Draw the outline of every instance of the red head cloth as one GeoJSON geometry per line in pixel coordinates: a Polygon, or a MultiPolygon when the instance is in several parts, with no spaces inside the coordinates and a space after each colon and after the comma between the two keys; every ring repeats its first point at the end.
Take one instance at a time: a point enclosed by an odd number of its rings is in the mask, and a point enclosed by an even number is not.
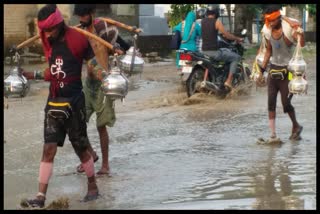
{"type": "Polygon", "coordinates": [[[48,18],[44,20],[38,21],[38,26],[40,34],[41,39],[43,43],[43,46],[46,58],[48,61],[48,59],[51,54],[51,46],[46,38],[43,30],[46,29],[50,28],[55,26],[63,21],[63,17],[61,13],[57,7],[55,11],[55,12],[51,14],[48,18]]]}
{"type": "Polygon", "coordinates": [[[270,26],[270,22],[276,19],[281,15],[280,10],[276,10],[278,11],[275,11],[269,14],[266,14],[264,15],[265,21],[266,26],[268,27],[270,26]]]}

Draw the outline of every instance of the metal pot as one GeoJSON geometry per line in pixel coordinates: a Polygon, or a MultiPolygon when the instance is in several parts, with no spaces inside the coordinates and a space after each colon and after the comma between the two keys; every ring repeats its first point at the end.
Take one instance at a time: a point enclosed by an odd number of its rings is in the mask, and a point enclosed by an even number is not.
{"type": "MultiPolygon", "coordinates": [[[[264,60],[265,52],[260,52],[262,53],[259,53],[256,57],[257,62],[259,66],[262,66],[262,64],[264,60]]],[[[272,62],[272,57],[270,57],[268,65],[270,62],[272,62]]]]}
{"type": "Polygon", "coordinates": [[[292,72],[293,75],[298,76],[302,76],[306,71],[306,61],[305,63],[304,59],[300,58],[301,59],[294,59],[289,61],[288,68],[289,71],[292,72]]]}
{"type": "Polygon", "coordinates": [[[101,88],[104,94],[112,99],[122,99],[127,95],[128,91],[128,84],[129,82],[127,78],[121,72],[119,68],[120,67],[114,67],[113,69],[112,67],[110,74],[108,74],[104,79],[103,77],[101,88]]]}
{"type": "Polygon", "coordinates": [[[289,92],[293,94],[300,94],[307,93],[308,85],[307,81],[301,76],[295,76],[289,83],[288,88],[289,86],[289,92]]]}
{"type": "Polygon", "coordinates": [[[30,88],[30,84],[26,78],[22,74],[21,68],[20,68],[17,66],[10,71],[10,75],[4,80],[4,94],[6,97],[11,96],[17,95],[21,97],[23,97],[26,95],[30,88]]]}
{"type": "Polygon", "coordinates": [[[120,68],[126,73],[130,75],[138,74],[142,72],[143,70],[144,61],[142,57],[140,57],[140,54],[138,50],[135,50],[134,52],[134,47],[130,47],[126,54],[120,61],[120,68]],[[133,61],[133,66],[132,64],[133,61]]]}
{"type": "Polygon", "coordinates": [[[257,62],[259,66],[263,66],[262,65],[264,58],[264,56],[265,54],[261,52],[262,53],[259,53],[256,57],[257,62]]]}

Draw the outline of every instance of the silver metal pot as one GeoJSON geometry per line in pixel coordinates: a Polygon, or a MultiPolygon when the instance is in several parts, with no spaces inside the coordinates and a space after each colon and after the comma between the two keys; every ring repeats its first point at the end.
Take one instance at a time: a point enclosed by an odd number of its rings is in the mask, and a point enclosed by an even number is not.
{"type": "Polygon", "coordinates": [[[259,53],[256,57],[257,62],[259,66],[263,66],[262,65],[264,59],[264,55],[266,54],[262,53],[259,53]]]}
{"type": "Polygon", "coordinates": [[[104,94],[112,99],[122,99],[127,95],[128,91],[128,86],[129,82],[127,78],[121,72],[119,68],[120,67],[114,67],[110,70],[112,71],[104,78],[103,77],[101,88],[104,94]]]}
{"type": "Polygon", "coordinates": [[[307,93],[308,85],[307,81],[301,76],[295,76],[289,83],[288,88],[289,86],[289,92],[293,94],[305,94],[307,93]]]}
{"type": "Polygon", "coordinates": [[[293,75],[298,76],[302,76],[306,71],[306,62],[301,58],[302,59],[298,59],[290,60],[290,61],[288,65],[288,69],[293,75]]]}
{"type": "Polygon", "coordinates": [[[143,69],[144,61],[142,57],[140,57],[140,54],[138,50],[135,50],[134,52],[134,47],[130,47],[126,54],[120,61],[120,68],[126,73],[130,75],[134,75],[137,74],[142,73],[143,69]]]}
{"type": "MultiPolygon", "coordinates": [[[[257,62],[259,66],[262,66],[262,64],[264,60],[265,52],[263,53],[259,53],[256,57],[257,62]]],[[[272,57],[270,57],[268,65],[270,62],[272,62],[272,57]]]]}
{"type": "Polygon", "coordinates": [[[22,97],[26,96],[26,95],[30,88],[30,84],[26,78],[26,77],[22,75],[22,73],[21,69],[17,66],[10,71],[10,75],[4,80],[4,94],[6,97],[13,96],[18,96],[22,97]]]}

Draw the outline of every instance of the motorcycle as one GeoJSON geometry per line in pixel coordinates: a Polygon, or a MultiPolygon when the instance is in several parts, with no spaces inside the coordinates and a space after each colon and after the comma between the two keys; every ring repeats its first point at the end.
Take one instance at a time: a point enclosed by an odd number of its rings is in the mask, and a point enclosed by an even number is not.
{"type": "MultiPolygon", "coordinates": [[[[222,97],[228,94],[230,90],[224,86],[224,83],[227,78],[229,71],[230,64],[214,60],[209,56],[202,53],[185,50],[180,49],[179,52],[183,54],[188,55],[188,63],[185,61],[185,65],[192,67],[189,75],[186,81],[187,95],[189,97],[198,92],[204,92],[206,93],[211,92],[217,96],[222,97]]],[[[233,77],[233,81],[232,84],[234,88],[243,83],[246,83],[250,81],[249,77],[251,74],[249,67],[249,65],[243,62],[243,56],[245,49],[243,45],[223,38],[222,36],[218,36],[218,40],[219,48],[225,48],[238,54],[241,56],[241,60],[238,64],[236,72],[233,77]]],[[[240,34],[245,38],[247,31],[245,28],[240,34]]]]}

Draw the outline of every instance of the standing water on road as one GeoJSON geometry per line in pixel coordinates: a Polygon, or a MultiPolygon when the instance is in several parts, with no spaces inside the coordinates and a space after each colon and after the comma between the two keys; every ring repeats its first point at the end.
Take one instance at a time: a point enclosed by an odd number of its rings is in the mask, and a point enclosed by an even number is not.
{"type": "MultiPolygon", "coordinates": [[[[131,88],[124,103],[116,102],[117,121],[114,127],[108,129],[110,137],[109,153],[111,174],[97,179],[102,197],[95,201],[80,204],[79,200],[86,192],[86,175],[76,173],[76,167],[79,161],[67,140],[64,147],[58,149],[54,164],[54,169],[47,195],[47,204],[60,197],[69,197],[69,209],[316,209],[316,77],[315,60],[307,67],[310,69],[308,78],[309,86],[308,95],[293,97],[292,101],[297,113],[297,119],[304,127],[301,141],[292,142],[288,139],[291,133],[291,123],[289,117],[283,113],[280,98],[277,103],[277,132],[284,144],[274,145],[262,145],[255,143],[259,137],[268,138],[269,134],[267,114],[267,88],[251,88],[249,93],[236,95],[222,99],[207,95],[196,95],[188,99],[185,92],[181,87],[174,65],[146,67],[141,79],[135,77],[131,82],[131,88]]],[[[4,209],[16,209],[22,198],[30,197],[37,193],[37,178],[43,143],[43,112],[48,89],[46,83],[35,83],[31,87],[33,92],[21,101],[12,98],[9,109],[4,110],[4,184],[4,209]]],[[[88,125],[88,134],[94,148],[100,154],[99,138],[95,125],[95,116],[88,125]]],[[[97,171],[101,163],[100,159],[95,166],[97,171]]]]}

